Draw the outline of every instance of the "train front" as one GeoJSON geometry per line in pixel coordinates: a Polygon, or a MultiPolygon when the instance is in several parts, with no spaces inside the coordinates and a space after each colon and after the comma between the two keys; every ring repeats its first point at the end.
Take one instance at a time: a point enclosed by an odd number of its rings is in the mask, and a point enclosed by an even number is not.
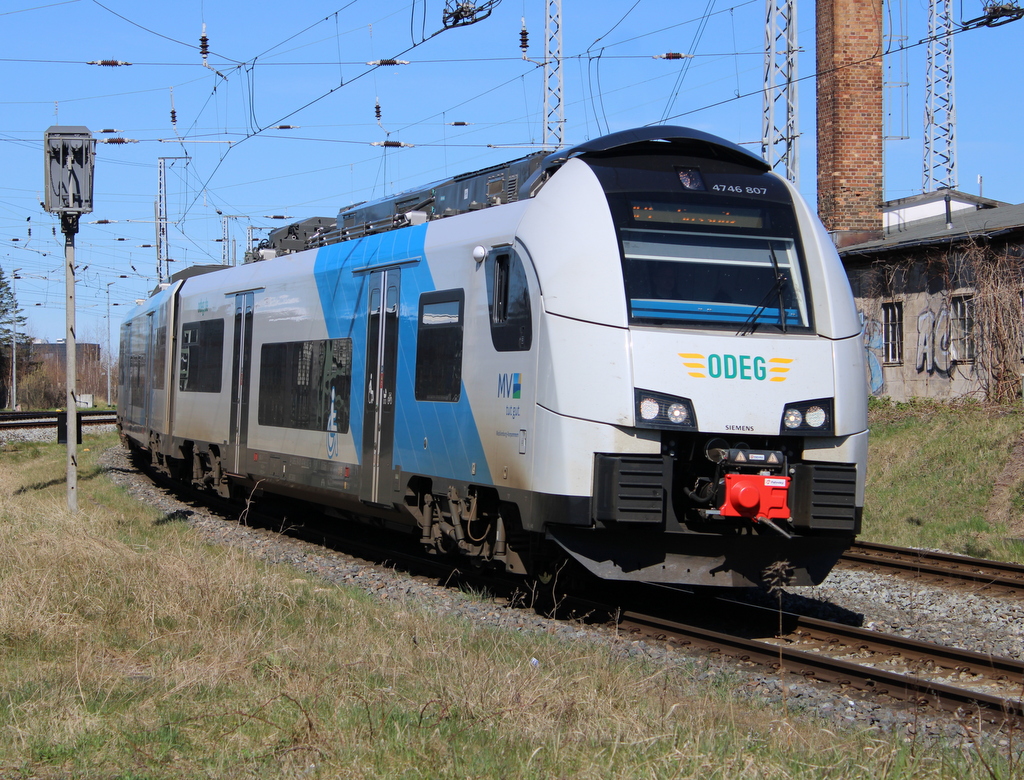
{"type": "MultiPolygon", "coordinates": [[[[632,406],[616,429],[615,445],[594,445],[589,526],[551,523],[546,532],[599,577],[726,587],[820,583],[860,529],[867,449],[867,396],[860,322],[845,273],[827,233],[793,188],[756,157],[727,142],[692,131],[667,139],[664,127],[658,139],[626,139],[581,152],[549,182],[564,174],[598,181],[607,208],[586,227],[589,234],[614,233],[618,277],[602,295],[619,295],[625,310],[624,357],[607,374],[605,392],[632,406]]],[[[591,258],[594,274],[603,261],[591,258]]]]}

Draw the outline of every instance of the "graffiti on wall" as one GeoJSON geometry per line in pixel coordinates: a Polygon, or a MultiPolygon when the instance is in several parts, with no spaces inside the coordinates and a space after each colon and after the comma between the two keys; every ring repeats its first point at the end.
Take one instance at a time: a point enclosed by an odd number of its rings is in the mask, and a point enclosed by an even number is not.
{"type": "Polygon", "coordinates": [[[936,312],[928,305],[919,313],[917,322],[918,328],[916,358],[916,369],[919,373],[926,372],[930,374],[948,375],[951,367],[950,332],[950,315],[948,306],[943,301],[936,312]]]}
{"type": "Polygon", "coordinates": [[[872,395],[879,395],[884,389],[885,384],[881,360],[884,347],[883,330],[882,325],[877,320],[866,317],[862,310],[858,312],[861,321],[868,375],[869,388],[872,395]]]}
{"type": "MultiPolygon", "coordinates": [[[[917,317],[915,368],[917,373],[946,378],[950,376],[957,361],[957,354],[951,336],[951,311],[946,301],[941,300],[935,305],[926,302],[917,317]]],[[[879,320],[865,314],[862,310],[857,310],[861,321],[867,371],[867,381],[872,395],[882,395],[886,389],[886,379],[884,370],[886,351],[884,325],[879,320]]],[[[901,370],[891,366],[889,370],[901,370]]]]}

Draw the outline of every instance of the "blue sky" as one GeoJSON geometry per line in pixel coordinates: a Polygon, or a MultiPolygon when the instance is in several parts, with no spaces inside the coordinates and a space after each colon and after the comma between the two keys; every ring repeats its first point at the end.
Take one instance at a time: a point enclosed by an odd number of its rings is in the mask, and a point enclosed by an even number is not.
{"type": "MultiPolygon", "coordinates": [[[[0,12],[5,45],[0,57],[0,266],[9,278],[17,268],[16,292],[32,335],[51,342],[64,337],[63,241],[57,220],[42,209],[42,137],[50,125],[85,125],[100,139],[105,128],[137,143],[97,145],[94,213],[84,216],[76,242],[78,339],[107,345],[108,307],[113,329],[136,298],[145,297],[156,283],[154,225],[158,157],[166,161],[171,270],[222,260],[223,215],[240,262],[249,226],[259,234],[284,223],[266,217],[334,216],[341,207],[528,154],[544,141],[542,76],[545,0],[500,0],[489,17],[470,26],[441,31],[444,0],[309,0],[292,4],[259,0],[178,0],[170,4],[121,0],[2,0],[0,12]],[[529,33],[528,62],[519,45],[523,16],[529,33]],[[210,47],[205,65],[198,46],[204,24],[210,47]],[[409,64],[375,68],[366,63],[391,57],[409,64]],[[131,62],[129,67],[87,65],[104,59],[131,62]],[[397,149],[372,145],[387,140],[412,145],[397,149]]],[[[564,141],[570,145],[612,131],[659,122],[695,127],[760,151],[765,1],[563,0],[564,141]],[[667,51],[694,54],[690,60],[654,59],[667,51]]],[[[958,188],[984,196],[1021,203],[1024,72],[1017,63],[1024,38],[1024,21],[957,34],[955,40],[958,188]]],[[[886,143],[886,198],[916,195],[922,188],[925,46],[912,46],[927,35],[927,1],[903,0],[906,67],[890,77],[908,83],[905,94],[889,89],[893,131],[905,126],[908,138],[886,143]]],[[[814,3],[806,0],[798,7],[802,193],[814,201],[814,3]]],[[[981,15],[981,0],[965,0],[954,7],[958,19],[981,15]]]]}

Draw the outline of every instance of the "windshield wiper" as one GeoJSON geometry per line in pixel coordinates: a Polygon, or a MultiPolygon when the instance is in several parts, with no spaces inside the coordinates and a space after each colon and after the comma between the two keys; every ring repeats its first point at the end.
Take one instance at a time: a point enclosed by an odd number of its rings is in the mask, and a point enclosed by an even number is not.
{"type": "Polygon", "coordinates": [[[770,256],[775,274],[775,281],[758,304],[744,322],[741,328],[736,335],[743,336],[753,332],[757,326],[757,319],[766,308],[768,302],[773,295],[777,297],[780,325],[783,332],[787,333],[786,317],[785,313],[783,295],[788,279],[781,271],[774,249],[769,241],[768,246],[770,256]]]}

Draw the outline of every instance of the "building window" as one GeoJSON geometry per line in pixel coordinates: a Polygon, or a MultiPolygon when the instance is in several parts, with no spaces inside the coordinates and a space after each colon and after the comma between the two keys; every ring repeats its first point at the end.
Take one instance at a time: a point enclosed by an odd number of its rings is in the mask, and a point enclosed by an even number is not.
{"type": "Polygon", "coordinates": [[[950,340],[951,358],[959,362],[969,362],[975,360],[974,315],[974,305],[973,296],[967,295],[963,296],[954,296],[951,301],[950,334],[950,340]]]}
{"type": "Polygon", "coordinates": [[[888,364],[899,364],[903,362],[903,312],[902,303],[898,302],[882,303],[884,362],[888,364]]]}

